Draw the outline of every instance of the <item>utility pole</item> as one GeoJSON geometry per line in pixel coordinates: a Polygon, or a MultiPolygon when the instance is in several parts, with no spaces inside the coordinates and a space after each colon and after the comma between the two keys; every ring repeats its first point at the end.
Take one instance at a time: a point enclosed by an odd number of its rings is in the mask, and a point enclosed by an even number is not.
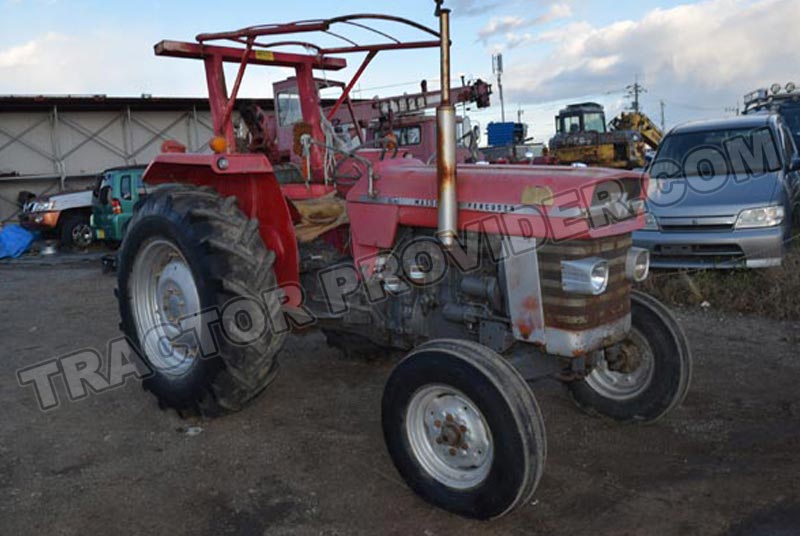
{"type": "Polygon", "coordinates": [[[517,116],[517,121],[518,123],[522,123],[522,115],[524,114],[524,110],[522,109],[521,105],[518,105],[517,116]]]}
{"type": "Polygon", "coordinates": [[[664,100],[660,100],[661,122],[661,128],[662,132],[666,132],[665,125],[665,104],[664,100]]]}
{"type": "Polygon", "coordinates": [[[503,94],[502,78],[503,70],[503,59],[502,54],[499,53],[492,56],[493,75],[494,73],[497,78],[498,89],[501,107],[501,114],[502,122],[505,122],[505,114],[503,94]]]}
{"type": "Polygon", "coordinates": [[[725,112],[735,114],[733,115],[739,116],[741,112],[740,107],[740,105],[738,99],[735,107],[727,107],[725,108],[725,112]]]}
{"type": "MultiPolygon", "coordinates": [[[[467,104],[465,100],[462,104],[462,116],[466,117],[467,108],[467,104]]],[[[460,74],[461,86],[464,87],[466,86],[466,78],[464,73],[460,74]]]]}
{"type": "Polygon", "coordinates": [[[632,108],[633,111],[639,113],[641,108],[640,103],[640,95],[647,92],[646,88],[643,87],[638,81],[638,74],[635,79],[635,83],[626,87],[628,91],[628,96],[633,99],[632,108]]]}

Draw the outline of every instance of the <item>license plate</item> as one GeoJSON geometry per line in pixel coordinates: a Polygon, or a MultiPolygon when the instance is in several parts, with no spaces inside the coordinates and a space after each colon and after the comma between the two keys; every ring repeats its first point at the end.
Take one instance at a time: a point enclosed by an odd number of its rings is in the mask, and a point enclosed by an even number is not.
{"type": "Polygon", "coordinates": [[[104,239],[105,237],[105,231],[101,229],[97,229],[96,231],[96,235],[98,239],[104,239]]]}

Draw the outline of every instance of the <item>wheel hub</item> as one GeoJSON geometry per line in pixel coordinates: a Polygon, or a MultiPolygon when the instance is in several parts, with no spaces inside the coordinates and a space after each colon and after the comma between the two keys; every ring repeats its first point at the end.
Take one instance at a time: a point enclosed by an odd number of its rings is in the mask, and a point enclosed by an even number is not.
{"type": "Polygon", "coordinates": [[[585,380],[590,387],[604,397],[619,401],[629,400],[638,396],[648,388],[653,379],[655,370],[655,359],[653,350],[646,338],[638,330],[633,329],[627,339],[615,347],[605,352],[595,367],[585,380]]]}
{"type": "Polygon", "coordinates": [[[71,236],[73,243],[81,247],[86,247],[91,243],[92,237],[92,231],[91,227],[87,224],[82,224],[75,227],[72,231],[71,236]]]}
{"type": "Polygon", "coordinates": [[[138,334],[149,362],[162,373],[171,376],[181,376],[191,368],[199,353],[198,343],[192,332],[182,332],[181,320],[201,311],[199,294],[191,269],[178,248],[172,243],[162,239],[155,239],[145,244],[137,256],[132,271],[129,291],[133,299],[133,307],[138,334]]]}
{"type": "Polygon", "coordinates": [[[643,349],[639,347],[629,339],[626,340],[606,352],[606,359],[609,370],[626,374],[632,373],[641,367],[644,361],[643,349]]]}
{"type": "Polygon", "coordinates": [[[476,485],[486,477],[490,468],[493,455],[490,430],[479,410],[465,395],[446,386],[427,386],[419,391],[410,402],[407,415],[407,428],[412,449],[420,463],[434,478],[451,487],[463,489],[476,485]]]}
{"type": "Polygon", "coordinates": [[[182,261],[174,260],[165,266],[159,278],[156,291],[159,298],[158,302],[160,306],[159,313],[163,321],[175,327],[179,327],[180,320],[190,314],[197,312],[197,309],[189,310],[187,299],[188,291],[193,290],[194,285],[190,270],[182,261]]]}

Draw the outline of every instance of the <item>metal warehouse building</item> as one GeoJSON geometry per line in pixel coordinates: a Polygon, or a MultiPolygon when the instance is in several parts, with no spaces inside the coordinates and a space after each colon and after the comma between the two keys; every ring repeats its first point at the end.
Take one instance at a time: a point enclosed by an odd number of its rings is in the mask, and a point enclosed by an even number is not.
{"type": "MultiPolygon", "coordinates": [[[[207,99],[142,97],[125,98],[97,95],[93,96],[0,96],[0,222],[13,220],[18,210],[17,198],[20,191],[29,191],[37,194],[89,187],[98,173],[110,167],[148,163],[158,153],[164,140],[176,140],[184,144],[189,152],[204,152],[212,133],[212,124],[207,99]]],[[[263,109],[272,109],[272,101],[258,101],[263,109]]]]}

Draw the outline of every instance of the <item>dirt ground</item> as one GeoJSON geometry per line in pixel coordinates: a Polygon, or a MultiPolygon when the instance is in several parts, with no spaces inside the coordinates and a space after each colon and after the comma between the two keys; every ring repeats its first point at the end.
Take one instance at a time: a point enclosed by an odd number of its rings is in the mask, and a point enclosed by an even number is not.
{"type": "Polygon", "coordinates": [[[182,422],[174,412],[163,412],[136,383],[41,413],[31,387],[19,387],[15,374],[20,368],[89,346],[100,350],[118,334],[113,277],[102,276],[96,263],[64,266],[0,266],[0,534],[185,534],[206,535],[297,534],[455,534],[630,535],[707,534],[785,536],[800,534],[800,323],[780,323],[757,318],[722,316],[711,310],[679,313],[693,345],[696,367],[692,389],[684,406],[662,422],[650,427],[622,426],[582,414],[574,408],[562,386],[549,381],[534,385],[548,427],[549,451],[545,475],[532,502],[503,519],[486,523],[464,520],[429,506],[411,493],[398,477],[383,446],[379,410],[382,386],[392,366],[392,361],[346,361],[317,334],[291,338],[282,356],[282,372],[269,391],[243,413],[213,421],[182,422]],[[186,433],[191,425],[203,428],[199,434],[186,433]]]}

